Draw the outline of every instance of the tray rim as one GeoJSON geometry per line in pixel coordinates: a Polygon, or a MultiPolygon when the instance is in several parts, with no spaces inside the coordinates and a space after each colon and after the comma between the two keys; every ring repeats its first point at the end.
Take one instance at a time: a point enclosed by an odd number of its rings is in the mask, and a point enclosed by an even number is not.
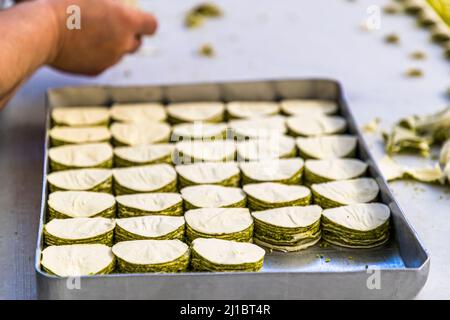
{"type": "MultiPolygon", "coordinates": [[[[366,162],[370,162],[377,176],[373,178],[384,187],[390,197],[391,203],[397,207],[407,227],[410,229],[418,244],[425,254],[426,257],[422,264],[416,267],[390,268],[378,268],[382,272],[419,272],[425,270],[428,278],[430,259],[431,261],[429,250],[424,246],[423,242],[415,229],[405,214],[391,190],[387,181],[381,173],[377,163],[374,159],[359,127],[356,122],[348,104],[345,92],[342,87],[341,83],[337,80],[332,78],[317,78],[313,77],[309,78],[284,77],[282,78],[268,78],[228,80],[224,81],[185,82],[140,84],[138,85],[113,85],[103,84],[55,87],[48,89],[46,93],[45,122],[45,148],[43,166],[43,175],[41,201],[35,258],[35,268],[36,274],[49,280],[57,281],[66,279],[71,277],[60,277],[46,273],[41,268],[40,260],[41,250],[41,244],[43,236],[43,227],[45,219],[46,210],[47,192],[48,157],[47,153],[50,142],[48,131],[51,125],[49,96],[55,92],[70,89],[80,90],[93,89],[103,89],[107,90],[122,89],[134,89],[156,87],[163,89],[175,87],[179,87],[213,85],[222,85],[259,83],[300,82],[326,82],[335,86],[337,90],[337,99],[341,105],[343,104],[348,113],[346,117],[355,133],[354,134],[358,139],[359,146],[367,152],[367,158],[366,162]]],[[[310,270],[294,271],[279,271],[267,270],[256,272],[235,272],[231,273],[223,272],[193,272],[171,273],[142,273],[93,275],[76,277],[82,279],[109,279],[125,277],[145,277],[158,278],[186,276],[215,277],[227,277],[235,275],[247,275],[251,276],[255,274],[286,275],[315,274],[351,274],[366,273],[366,270],[330,271],[314,271],[310,270]]]]}

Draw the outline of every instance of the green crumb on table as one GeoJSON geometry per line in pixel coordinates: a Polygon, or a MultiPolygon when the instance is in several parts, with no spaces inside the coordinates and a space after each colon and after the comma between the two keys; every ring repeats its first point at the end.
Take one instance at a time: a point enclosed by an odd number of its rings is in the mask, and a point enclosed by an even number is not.
{"type": "Polygon", "coordinates": [[[201,46],[198,52],[201,56],[208,57],[212,57],[215,55],[214,48],[211,44],[206,43],[201,46]]]}
{"type": "Polygon", "coordinates": [[[418,13],[417,21],[418,25],[426,28],[434,26],[438,24],[439,20],[439,19],[436,14],[433,10],[424,10],[418,13]]]}
{"type": "Polygon", "coordinates": [[[196,14],[203,15],[201,16],[208,17],[217,17],[222,16],[222,11],[216,4],[210,3],[202,3],[193,8],[192,11],[196,14]]]}
{"type": "Polygon", "coordinates": [[[421,2],[422,1],[407,1],[406,3],[405,1],[404,8],[405,12],[412,15],[416,15],[423,11],[423,6],[421,2]]]}
{"type": "Polygon", "coordinates": [[[411,58],[417,60],[422,60],[426,59],[426,53],[422,51],[419,50],[412,52],[410,55],[411,58]]]}
{"type": "Polygon", "coordinates": [[[349,255],[348,260],[353,260],[353,258],[354,257],[350,256],[349,255]]]}
{"type": "Polygon", "coordinates": [[[448,42],[444,45],[444,52],[445,58],[450,59],[450,41],[446,41],[448,42]]]}
{"type": "Polygon", "coordinates": [[[331,259],[330,258],[326,258],[325,261],[327,263],[331,262],[331,259]]]}
{"type": "Polygon", "coordinates": [[[448,27],[445,23],[441,23],[443,24],[437,24],[431,27],[430,26],[431,37],[432,41],[433,41],[440,44],[445,46],[450,40],[450,33],[448,27]]]}
{"type": "Polygon", "coordinates": [[[400,38],[397,34],[393,33],[389,34],[385,36],[385,41],[388,43],[392,44],[396,44],[400,42],[400,38]]]}
{"type": "Polygon", "coordinates": [[[185,19],[185,26],[188,28],[194,28],[202,26],[206,18],[214,18],[219,17],[223,15],[222,11],[217,5],[210,3],[204,3],[196,6],[187,12],[185,19]]]}
{"type": "Polygon", "coordinates": [[[406,71],[406,76],[411,77],[423,77],[424,74],[422,70],[417,68],[411,68],[406,71]]]}
{"type": "Polygon", "coordinates": [[[367,124],[363,125],[362,129],[364,133],[373,133],[377,132],[379,124],[380,124],[381,120],[381,119],[377,117],[375,118],[369,122],[367,124]]]}
{"type": "Polygon", "coordinates": [[[204,18],[201,16],[196,15],[192,14],[188,14],[185,19],[185,23],[186,27],[191,28],[199,27],[200,26],[203,24],[204,18]]]}
{"type": "Polygon", "coordinates": [[[397,3],[392,3],[385,5],[383,8],[383,12],[387,14],[395,14],[400,13],[402,9],[401,8],[397,3]]]}

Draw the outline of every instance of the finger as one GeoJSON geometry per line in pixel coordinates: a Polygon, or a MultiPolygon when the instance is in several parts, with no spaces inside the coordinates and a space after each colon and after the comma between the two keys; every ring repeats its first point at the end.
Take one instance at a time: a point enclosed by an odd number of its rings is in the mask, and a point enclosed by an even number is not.
{"type": "Polygon", "coordinates": [[[142,16],[141,21],[142,19],[141,25],[141,29],[139,33],[143,35],[151,35],[155,33],[158,27],[158,23],[157,20],[154,15],[147,13],[141,12],[142,16]]]}
{"type": "Polygon", "coordinates": [[[126,52],[129,53],[134,53],[140,48],[142,41],[140,36],[134,36],[126,52]]]}
{"type": "Polygon", "coordinates": [[[129,9],[131,16],[131,17],[135,23],[135,31],[137,34],[146,35],[151,35],[155,33],[157,29],[158,25],[157,20],[154,15],[151,14],[140,10],[133,9],[129,9]]]}

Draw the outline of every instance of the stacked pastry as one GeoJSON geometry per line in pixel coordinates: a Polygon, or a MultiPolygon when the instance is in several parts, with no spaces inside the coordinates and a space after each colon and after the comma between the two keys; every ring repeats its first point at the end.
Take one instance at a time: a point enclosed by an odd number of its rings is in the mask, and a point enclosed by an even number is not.
{"type": "Polygon", "coordinates": [[[358,153],[356,137],[346,133],[347,121],[338,115],[339,105],[333,101],[300,99],[280,101],[175,102],[165,106],[159,103],[115,104],[111,107],[63,107],[53,109],[51,115],[53,127],[50,131],[49,167],[51,171],[47,177],[49,190],[47,219],[43,231],[46,248],[42,253],[42,268],[48,272],[60,276],[100,274],[116,271],[126,273],[159,272],[178,272],[190,269],[201,271],[259,271],[263,265],[265,251],[259,247],[288,252],[306,249],[323,239],[337,245],[357,247],[368,247],[385,243],[389,237],[389,217],[384,206],[370,203],[377,200],[379,189],[374,179],[366,177],[367,164],[355,158],[358,153]]]}

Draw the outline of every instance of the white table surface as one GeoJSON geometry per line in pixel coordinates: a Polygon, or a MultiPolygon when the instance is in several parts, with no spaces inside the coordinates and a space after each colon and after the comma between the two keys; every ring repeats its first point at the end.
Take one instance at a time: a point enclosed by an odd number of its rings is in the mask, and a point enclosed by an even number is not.
{"type": "MultiPolygon", "coordinates": [[[[51,87],[85,84],[111,84],[115,85],[176,83],[250,79],[326,77],[337,79],[343,84],[349,103],[358,123],[362,125],[376,117],[382,118],[382,127],[387,128],[399,118],[414,113],[426,113],[436,111],[449,103],[445,93],[449,83],[449,63],[443,59],[440,47],[430,44],[428,33],[417,27],[413,19],[405,15],[388,16],[381,14],[381,29],[370,32],[362,31],[360,25],[367,17],[367,8],[374,4],[381,6],[389,1],[363,0],[350,1],[342,0],[279,0],[229,0],[217,1],[226,12],[223,18],[207,22],[203,28],[189,31],[183,27],[184,12],[198,1],[141,0],[141,6],[154,12],[159,17],[160,27],[157,36],[145,40],[143,49],[135,55],[127,57],[118,65],[96,78],[79,77],[61,74],[44,67],[30,79],[0,116],[0,298],[35,298],[36,294],[33,263],[39,210],[44,131],[44,92],[51,87]],[[205,42],[213,44],[217,53],[214,58],[199,57],[195,51],[205,42]],[[405,77],[404,72],[413,65],[422,68],[426,74],[423,78],[413,79],[405,77]],[[401,36],[400,45],[387,45],[382,38],[391,31],[401,36]],[[423,61],[410,60],[409,54],[416,49],[426,51],[428,58],[423,61]]],[[[407,182],[394,182],[391,186],[401,205],[432,257],[429,279],[417,299],[450,299],[450,249],[450,188],[407,182]]],[[[378,135],[367,135],[370,147],[378,158],[383,152],[378,135]]],[[[409,162],[424,163],[428,161],[404,159],[409,162]]]]}

